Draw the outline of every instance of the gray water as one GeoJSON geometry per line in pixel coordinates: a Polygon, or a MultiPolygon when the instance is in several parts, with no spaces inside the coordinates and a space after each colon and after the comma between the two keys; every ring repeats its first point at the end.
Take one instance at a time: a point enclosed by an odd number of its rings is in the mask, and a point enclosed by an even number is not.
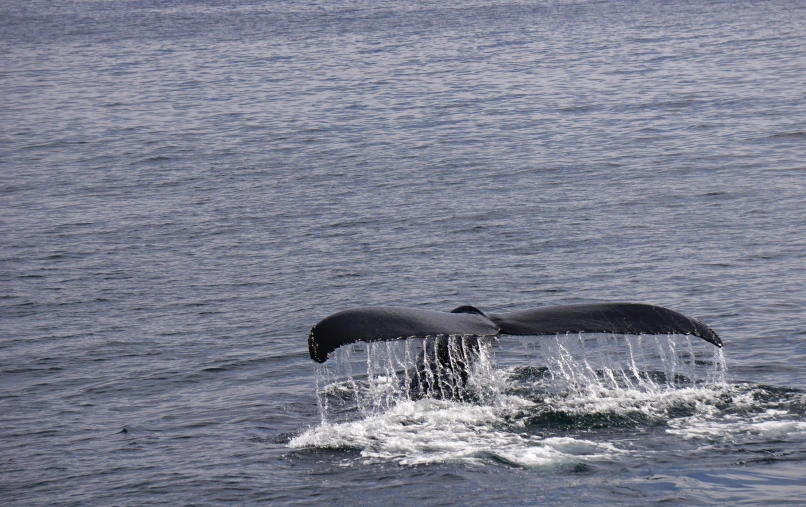
{"type": "MultiPolygon", "coordinates": [[[[806,6],[803,2],[507,1],[390,2],[42,1],[0,3],[0,496],[4,505],[301,504],[719,504],[800,503],[806,491],[806,198],[806,6]],[[326,375],[307,357],[306,340],[309,327],[333,312],[361,305],[403,305],[439,311],[467,304],[499,313],[556,303],[631,301],[662,305],[701,318],[725,340],[724,363],[699,341],[684,379],[667,379],[652,360],[636,368],[655,384],[569,382],[560,373],[561,346],[578,346],[565,368],[583,368],[584,336],[515,339],[490,345],[490,363],[477,379],[491,393],[466,402],[398,396],[360,411],[353,404],[364,385],[380,385],[377,376],[326,375]]],[[[634,337],[598,337],[610,343],[596,374],[614,370],[634,337]]],[[[343,351],[365,365],[370,350],[343,351]]],[[[682,337],[658,337],[646,350],[682,337]]]]}

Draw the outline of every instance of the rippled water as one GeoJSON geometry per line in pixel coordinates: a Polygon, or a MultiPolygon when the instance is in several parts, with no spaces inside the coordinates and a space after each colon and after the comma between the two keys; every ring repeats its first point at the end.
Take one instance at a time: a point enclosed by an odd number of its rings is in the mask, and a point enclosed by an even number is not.
{"type": "Polygon", "coordinates": [[[806,10],[800,2],[521,1],[369,2],[64,1],[0,2],[0,446],[0,494],[5,505],[216,504],[299,503],[369,504],[457,503],[496,504],[798,503],[805,493],[806,279],[806,10]],[[725,382],[692,371],[693,383],[661,382],[657,365],[643,369],[661,388],[605,384],[593,390],[561,385],[550,342],[501,341],[492,348],[488,380],[496,395],[470,402],[392,397],[386,407],[361,412],[339,379],[316,387],[317,371],[305,348],[309,326],[336,311],[356,306],[393,304],[441,310],[469,303],[487,311],[509,311],[551,304],[631,300],[665,306],[701,318],[724,338],[725,382]],[[322,395],[341,402],[323,426],[319,405],[322,395]]]}

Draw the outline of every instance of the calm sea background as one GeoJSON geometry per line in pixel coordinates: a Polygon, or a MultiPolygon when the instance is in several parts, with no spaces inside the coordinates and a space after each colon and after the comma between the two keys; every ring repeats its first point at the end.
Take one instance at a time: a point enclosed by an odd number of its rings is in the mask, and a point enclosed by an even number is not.
{"type": "Polygon", "coordinates": [[[0,5],[0,501],[3,505],[466,504],[799,504],[806,494],[806,6],[803,1],[387,1],[2,1],[0,5]],[[512,311],[555,303],[634,301],[666,306],[703,319],[723,337],[729,377],[719,403],[612,428],[605,424],[527,425],[528,439],[474,405],[407,405],[421,421],[448,413],[471,437],[433,434],[411,446],[372,425],[396,414],[357,415],[335,441],[321,420],[306,340],[309,327],[332,312],[363,305],[402,305],[442,311],[467,303],[488,311],[512,311]],[[561,453],[529,461],[522,452],[541,450],[541,434],[561,453]],[[428,448],[447,439],[461,452],[437,458],[428,448]],[[491,424],[512,455],[486,441],[491,424]],[[315,431],[325,432],[318,445],[300,440],[315,431]]]}

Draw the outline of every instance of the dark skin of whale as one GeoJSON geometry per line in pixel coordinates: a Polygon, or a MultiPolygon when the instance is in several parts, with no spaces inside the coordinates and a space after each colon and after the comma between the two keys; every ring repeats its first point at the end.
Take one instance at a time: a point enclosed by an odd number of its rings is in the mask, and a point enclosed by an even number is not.
{"type": "Polygon", "coordinates": [[[328,358],[329,354],[341,346],[360,341],[369,342],[444,335],[479,336],[519,335],[523,336],[546,335],[573,332],[628,334],[683,334],[697,336],[720,348],[724,345],[718,335],[700,320],[660,306],[632,303],[596,303],[588,304],[552,306],[500,314],[486,314],[472,306],[462,306],[450,312],[445,312],[390,306],[357,308],[336,313],[322,320],[311,329],[308,342],[310,356],[315,362],[324,363],[328,358]]]}

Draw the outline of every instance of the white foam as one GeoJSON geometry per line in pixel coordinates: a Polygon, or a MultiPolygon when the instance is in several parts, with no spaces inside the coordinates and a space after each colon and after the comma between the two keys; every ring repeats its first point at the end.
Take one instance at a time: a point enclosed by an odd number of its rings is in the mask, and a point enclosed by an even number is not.
{"type": "Polygon", "coordinates": [[[755,439],[768,440],[774,439],[778,440],[794,438],[806,438],[806,421],[800,420],[798,416],[791,414],[785,410],[769,409],[760,413],[744,416],[740,416],[733,414],[720,417],[713,414],[698,414],[693,416],[669,420],[667,433],[679,436],[687,440],[728,441],[755,439]]]}
{"type": "Polygon", "coordinates": [[[310,429],[291,441],[290,446],[295,448],[312,447],[338,449],[357,449],[366,461],[394,461],[402,465],[456,462],[473,462],[496,460],[519,466],[530,467],[556,466],[571,463],[609,459],[621,452],[612,444],[595,442],[567,437],[542,439],[538,436],[512,432],[506,428],[506,418],[533,405],[530,401],[515,397],[506,397],[496,406],[484,406],[427,399],[416,401],[403,401],[384,413],[368,417],[361,420],[335,424],[326,424],[310,429]]]}
{"type": "Polygon", "coordinates": [[[636,389],[606,390],[600,389],[594,393],[584,392],[564,397],[549,398],[545,400],[545,406],[572,415],[597,415],[608,414],[621,415],[640,414],[651,419],[668,419],[670,412],[683,407],[698,414],[708,414],[718,411],[714,404],[720,397],[722,390],[718,388],[706,387],[699,388],[667,389],[652,391],[643,391],[636,389]]]}
{"type": "Polygon", "coordinates": [[[667,424],[667,434],[705,442],[806,437],[806,422],[773,403],[761,413],[759,400],[770,396],[748,387],[725,382],[725,360],[722,351],[684,337],[633,337],[569,335],[523,342],[523,350],[535,352],[536,364],[523,368],[523,357],[513,357],[514,366],[502,370],[494,359],[506,360],[508,349],[496,357],[490,342],[478,342],[478,354],[460,402],[423,398],[423,391],[412,392],[412,361],[429,343],[422,340],[365,344],[359,348],[339,350],[334,360],[317,371],[317,390],[322,411],[322,424],[294,438],[289,446],[358,450],[363,459],[370,462],[396,462],[403,465],[455,462],[501,462],[523,467],[550,467],[614,459],[627,451],[612,443],[581,439],[575,435],[555,436],[565,427],[612,425],[667,424]],[[554,433],[550,439],[529,433],[545,422],[554,433]]]}

